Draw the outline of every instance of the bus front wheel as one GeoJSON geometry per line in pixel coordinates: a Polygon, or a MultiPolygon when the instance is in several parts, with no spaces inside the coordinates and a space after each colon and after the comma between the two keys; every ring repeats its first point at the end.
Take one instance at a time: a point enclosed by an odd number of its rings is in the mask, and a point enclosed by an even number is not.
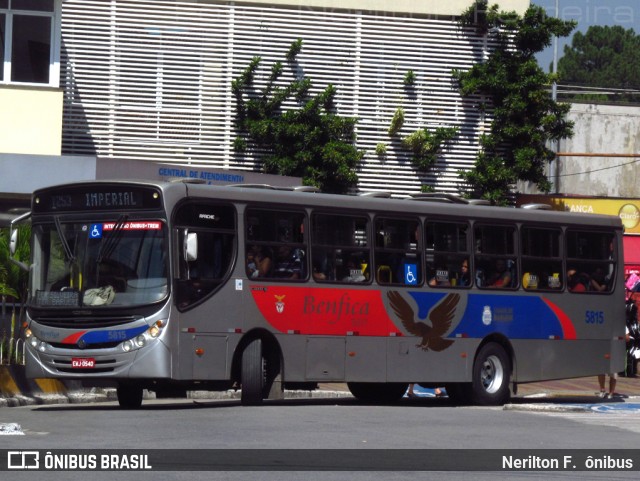
{"type": "Polygon", "coordinates": [[[120,384],[117,388],[117,397],[120,407],[127,409],[136,409],[141,407],[143,396],[143,391],[142,387],[130,384],[120,384]]]}
{"type": "Polygon", "coordinates": [[[485,344],[480,350],[473,365],[473,376],[471,388],[472,392],[472,400],[474,404],[483,405],[501,405],[506,403],[510,398],[509,384],[511,369],[510,359],[502,346],[493,342],[485,344]]]}
{"type": "Polygon", "coordinates": [[[262,343],[261,339],[253,339],[245,348],[242,355],[241,368],[241,404],[245,406],[253,406],[261,404],[264,396],[265,376],[265,362],[262,351],[262,343]]]}

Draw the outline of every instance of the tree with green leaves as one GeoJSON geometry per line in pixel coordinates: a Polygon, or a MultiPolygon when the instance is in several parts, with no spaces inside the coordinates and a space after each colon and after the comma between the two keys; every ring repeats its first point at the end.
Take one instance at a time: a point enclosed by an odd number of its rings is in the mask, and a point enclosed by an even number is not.
{"type": "Polygon", "coordinates": [[[551,44],[553,36],[565,37],[575,28],[575,24],[548,16],[542,7],[532,6],[521,16],[515,12],[499,11],[497,4],[489,7],[487,0],[476,0],[475,4],[462,15],[461,24],[467,27],[473,26],[482,35],[492,36],[497,43],[497,47],[491,51],[486,61],[475,65],[467,72],[453,72],[459,82],[459,89],[463,96],[479,95],[489,99],[488,105],[479,106],[490,110],[492,121],[490,133],[481,138],[481,148],[477,156],[474,169],[462,172],[461,176],[470,186],[470,195],[486,199],[495,204],[505,205],[517,181],[527,181],[536,185],[541,192],[549,192],[552,186],[545,173],[545,166],[555,158],[555,153],[548,148],[548,142],[571,137],[573,124],[565,118],[571,106],[557,103],[551,98],[550,87],[556,79],[555,75],[546,73],[539,67],[535,55],[551,44]]]}
{"type": "MultiPolygon", "coordinates": [[[[564,47],[564,54],[558,62],[558,72],[563,82],[574,85],[592,87],[624,89],[640,89],[640,36],[636,35],[633,29],[626,30],[620,26],[590,26],[586,33],[576,32],[573,37],[571,44],[564,47]]],[[[603,100],[640,101],[640,96],[620,93],[616,95],[601,95],[597,97],[603,100]]],[[[587,94],[571,97],[587,100],[595,98],[587,94]]]]}
{"type": "MultiPolygon", "coordinates": [[[[0,333],[0,342],[8,343],[8,339],[3,338],[15,339],[18,335],[19,329],[24,316],[24,303],[27,297],[28,281],[28,273],[10,261],[10,230],[3,227],[0,231],[0,301],[3,307],[6,300],[12,300],[21,303],[17,317],[15,307],[12,312],[11,325],[11,333],[0,333]]],[[[29,224],[19,225],[18,242],[14,258],[20,262],[28,264],[30,256],[30,237],[31,229],[29,224]]],[[[15,344],[7,344],[4,351],[8,357],[3,361],[11,360],[13,356],[13,350],[15,344]]]]}
{"type": "MultiPolygon", "coordinates": [[[[345,193],[357,184],[356,168],[364,154],[355,147],[355,118],[342,117],[336,114],[335,104],[336,88],[330,84],[318,95],[311,95],[312,80],[304,77],[295,78],[285,86],[282,78],[285,69],[280,61],[273,65],[264,87],[259,90],[254,87],[254,81],[261,63],[261,57],[255,57],[241,75],[232,82],[232,91],[236,101],[236,128],[239,134],[234,144],[235,151],[240,153],[253,146],[258,150],[266,173],[303,177],[303,185],[314,186],[325,192],[336,193],[345,193]]],[[[298,39],[291,46],[286,56],[287,62],[293,66],[302,47],[302,40],[298,39]]]]}
{"type": "MultiPolygon", "coordinates": [[[[16,302],[26,301],[28,282],[28,273],[10,261],[10,231],[7,227],[0,229],[0,296],[12,298],[16,302]]],[[[18,234],[18,242],[14,258],[19,261],[28,264],[30,255],[30,226],[26,224],[19,226],[18,234]]]]}

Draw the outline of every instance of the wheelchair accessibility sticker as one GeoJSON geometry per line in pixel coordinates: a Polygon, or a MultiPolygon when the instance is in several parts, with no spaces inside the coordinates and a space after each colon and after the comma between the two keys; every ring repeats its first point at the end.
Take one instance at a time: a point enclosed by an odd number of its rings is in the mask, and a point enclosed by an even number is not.
{"type": "Polygon", "coordinates": [[[418,281],[417,274],[417,264],[405,264],[404,269],[405,269],[404,276],[406,285],[417,285],[418,281]]]}
{"type": "Polygon", "coordinates": [[[640,403],[632,403],[620,402],[622,403],[600,404],[591,405],[591,411],[602,413],[612,413],[619,414],[625,412],[631,412],[640,413],[640,403]]]}
{"type": "Polygon", "coordinates": [[[92,239],[98,239],[102,238],[103,230],[103,225],[101,224],[92,224],[90,225],[89,234],[89,238],[92,239]]]}

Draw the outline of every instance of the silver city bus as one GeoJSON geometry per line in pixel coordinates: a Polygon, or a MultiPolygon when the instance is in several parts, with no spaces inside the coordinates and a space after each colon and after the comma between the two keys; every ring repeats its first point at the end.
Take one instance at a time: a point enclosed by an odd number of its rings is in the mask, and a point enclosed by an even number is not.
{"type": "Polygon", "coordinates": [[[86,182],[41,189],[33,194],[31,217],[33,238],[26,334],[28,377],[79,380],[86,386],[116,385],[119,403],[125,407],[140,407],[143,389],[165,392],[199,389],[222,390],[241,385],[241,404],[250,405],[281,396],[284,387],[311,388],[322,382],[345,382],[358,400],[389,403],[402,397],[409,383],[446,387],[452,400],[490,405],[505,403],[519,383],[617,372],[624,369],[625,342],[621,220],[615,217],[474,205],[462,202],[434,202],[424,198],[395,199],[372,196],[344,196],[248,186],[217,187],[195,183],[86,182]]]}

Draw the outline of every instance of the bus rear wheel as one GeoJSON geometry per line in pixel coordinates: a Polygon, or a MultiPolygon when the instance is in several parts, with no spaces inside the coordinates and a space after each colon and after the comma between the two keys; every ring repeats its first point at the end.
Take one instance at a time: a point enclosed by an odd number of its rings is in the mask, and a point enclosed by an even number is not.
{"type": "Polygon", "coordinates": [[[347,384],[350,391],[354,397],[361,401],[369,403],[393,403],[398,401],[402,398],[408,387],[408,383],[368,383],[352,382],[347,384]]]}
{"type": "Polygon", "coordinates": [[[241,404],[245,406],[251,406],[260,405],[264,399],[265,376],[265,361],[262,351],[262,343],[261,339],[253,339],[245,348],[242,355],[241,370],[241,404]]]}
{"type": "Polygon", "coordinates": [[[143,391],[142,387],[132,384],[120,384],[116,389],[119,406],[126,409],[137,409],[141,407],[143,396],[143,391]]]}
{"type": "Polygon", "coordinates": [[[503,405],[509,400],[510,394],[509,385],[511,369],[510,359],[502,346],[493,342],[485,344],[480,350],[473,365],[473,375],[471,387],[472,403],[480,405],[503,405]]]}

